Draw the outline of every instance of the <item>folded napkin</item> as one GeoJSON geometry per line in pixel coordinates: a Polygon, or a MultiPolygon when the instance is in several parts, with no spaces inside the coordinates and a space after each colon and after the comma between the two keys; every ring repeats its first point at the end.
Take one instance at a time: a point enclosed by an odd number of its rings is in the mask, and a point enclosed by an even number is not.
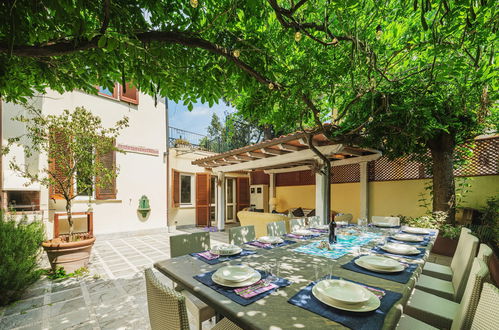
{"type": "Polygon", "coordinates": [[[310,230],[314,232],[323,233],[327,233],[330,231],[327,229],[323,229],[311,228],[310,230]]]}
{"type": "MultiPolygon", "coordinates": [[[[393,306],[402,296],[402,294],[376,287],[369,287],[354,281],[350,281],[364,286],[374,293],[372,290],[376,290],[378,299],[383,292],[383,295],[380,300],[381,304],[379,308],[374,311],[368,312],[350,312],[341,310],[327,305],[319,301],[312,293],[312,288],[315,284],[314,281],[287,301],[292,304],[339,323],[352,329],[364,330],[381,329],[383,326],[384,320],[387,314],[393,306]]],[[[338,279],[337,276],[332,278],[338,279]]]]}
{"type": "Polygon", "coordinates": [[[320,236],[320,234],[304,235],[288,234],[284,235],[291,238],[300,239],[308,239],[315,238],[320,236]]]}
{"type": "Polygon", "coordinates": [[[215,254],[214,254],[209,251],[205,251],[197,253],[191,253],[190,255],[208,264],[212,265],[235,259],[254,254],[256,254],[256,251],[252,251],[244,249],[243,249],[241,253],[235,255],[227,256],[222,256],[215,254]]]}
{"type": "Polygon", "coordinates": [[[265,280],[261,280],[248,287],[246,287],[234,289],[234,292],[240,296],[247,299],[255,296],[259,294],[273,289],[278,288],[278,285],[271,283],[267,284],[265,280]]]}
{"type": "Polygon", "coordinates": [[[412,245],[427,246],[430,240],[430,238],[429,237],[425,237],[423,241],[419,242],[415,242],[403,241],[395,239],[391,237],[388,237],[387,241],[390,242],[395,243],[412,245]]]}
{"type": "Polygon", "coordinates": [[[406,267],[402,271],[393,273],[381,273],[372,271],[364,268],[357,265],[354,261],[360,257],[356,257],[349,262],[341,266],[343,268],[352,271],[372,276],[389,280],[404,284],[408,282],[419,265],[416,264],[401,263],[406,267]]]}
{"type": "Polygon", "coordinates": [[[384,254],[389,255],[406,258],[407,259],[414,259],[414,260],[423,258],[425,256],[426,250],[425,248],[417,248],[420,252],[419,254],[415,255],[404,255],[391,253],[387,252],[384,250],[379,246],[376,246],[370,250],[372,251],[379,254],[384,254]]]}
{"type": "MultiPolygon", "coordinates": [[[[200,282],[226,297],[239,304],[243,306],[246,306],[265,297],[270,294],[278,288],[287,286],[292,283],[288,280],[283,278],[279,278],[272,283],[277,287],[271,288],[263,292],[257,293],[250,297],[245,297],[235,292],[236,289],[223,286],[214,283],[211,277],[215,271],[211,271],[206,273],[195,276],[193,278],[200,282]]],[[[267,276],[263,271],[257,270],[262,276],[263,281],[267,276]]]]}
{"type": "Polygon", "coordinates": [[[281,243],[276,244],[264,243],[260,242],[255,240],[256,241],[252,241],[245,243],[247,244],[258,247],[266,249],[271,249],[276,247],[280,247],[296,243],[296,241],[289,240],[285,240],[281,243]]]}

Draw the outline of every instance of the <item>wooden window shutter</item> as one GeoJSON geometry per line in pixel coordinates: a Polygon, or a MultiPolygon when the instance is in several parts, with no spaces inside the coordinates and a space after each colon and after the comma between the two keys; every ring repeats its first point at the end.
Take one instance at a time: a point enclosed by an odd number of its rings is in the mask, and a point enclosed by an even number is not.
{"type": "Polygon", "coordinates": [[[242,177],[238,177],[237,179],[236,188],[236,203],[237,203],[236,207],[237,211],[239,211],[245,208],[250,206],[250,195],[249,178],[242,177]]]}
{"type": "Polygon", "coordinates": [[[196,173],[196,226],[209,226],[210,222],[209,220],[210,214],[210,194],[211,178],[210,174],[204,173],[196,173]]]}
{"type": "Polygon", "coordinates": [[[138,105],[139,103],[139,94],[137,88],[135,87],[130,83],[126,83],[126,87],[121,86],[120,91],[120,100],[130,103],[138,105]]]}
{"type": "MultiPolygon", "coordinates": [[[[96,199],[101,200],[112,199],[116,199],[117,192],[116,185],[116,176],[114,176],[111,181],[102,186],[96,185],[96,199]]],[[[97,155],[98,161],[102,163],[103,167],[112,171],[116,171],[116,150],[111,151],[101,155],[97,155]]],[[[96,180],[98,184],[99,178],[97,175],[96,180]]],[[[115,146],[115,141],[113,141],[113,142],[115,146]]]]}
{"type": "Polygon", "coordinates": [[[179,207],[180,203],[180,173],[172,168],[172,207],[177,208],[175,207],[179,207]]]}
{"type": "MultiPolygon", "coordinates": [[[[66,177],[65,171],[68,167],[64,166],[64,160],[59,159],[53,154],[49,154],[49,170],[51,174],[52,178],[58,181],[64,181],[68,180],[66,177]]],[[[65,145],[66,143],[64,133],[56,130],[52,128],[49,133],[49,143],[56,143],[63,150],[67,148],[65,145]]],[[[50,198],[55,199],[64,199],[62,189],[56,184],[52,184],[49,188],[49,192],[50,198]]],[[[70,194],[72,197],[74,188],[71,184],[70,194]]],[[[72,178],[69,179],[72,181],[72,178]]]]}

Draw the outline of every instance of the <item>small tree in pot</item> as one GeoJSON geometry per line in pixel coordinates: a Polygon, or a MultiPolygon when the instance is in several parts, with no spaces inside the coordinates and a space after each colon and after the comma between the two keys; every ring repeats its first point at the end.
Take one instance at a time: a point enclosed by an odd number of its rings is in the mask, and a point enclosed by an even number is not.
{"type": "Polygon", "coordinates": [[[93,189],[107,186],[116,178],[117,172],[116,166],[110,166],[103,161],[107,155],[118,150],[115,146],[115,140],[121,130],[129,125],[126,117],[119,121],[111,128],[104,128],[100,118],[82,107],[78,107],[73,111],[65,110],[59,115],[43,115],[39,110],[29,107],[29,115],[16,117],[15,120],[22,122],[26,125],[25,135],[8,140],[10,145],[16,143],[22,143],[26,158],[38,154],[46,154],[49,158],[48,165],[36,170],[31,169],[27,163],[20,164],[14,159],[10,163],[10,168],[28,180],[28,184],[37,182],[50,189],[51,197],[65,200],[65,207],[69,228],[69,235],[58,237],[44,242],[43,246],[47,253],[53,269],[63,266],[67,272],[86,266],[95,238],[74,233],[74,220],[72,216],[72,203],[78,193],[85,192],[91,197],[93,189]]]}

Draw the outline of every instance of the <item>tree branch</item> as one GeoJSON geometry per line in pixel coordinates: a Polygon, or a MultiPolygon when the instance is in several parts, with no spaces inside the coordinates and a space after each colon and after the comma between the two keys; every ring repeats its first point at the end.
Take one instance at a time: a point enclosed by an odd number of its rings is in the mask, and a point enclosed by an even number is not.
{"type": "Polygon", "coordinates": [[[110,19],[110,0],[104,0],[103,6],[104,12],[104,17],[100,31],[100,34],[105,34],[106,31],[108,27],[110,19]]]}

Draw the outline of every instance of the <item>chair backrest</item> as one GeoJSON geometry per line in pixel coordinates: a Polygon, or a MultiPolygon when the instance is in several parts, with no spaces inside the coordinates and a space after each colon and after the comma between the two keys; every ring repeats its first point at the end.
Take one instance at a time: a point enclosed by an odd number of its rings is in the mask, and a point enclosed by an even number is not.
{"type": "Polygon", "coordinates": [[[477,257],[478,258],[484,261],[487,266],[488,264],[493,252],[491,248],[487,245],[483,243],[481,244],[480,244],[477,257]]]}
{"type": "Polygon", "coordinates": [[[285,234],[286,234],[286,222],[284,221],[279,221],[275,222],[269,223],[267,225],[267,235],[272,236],[281,236],[285,234]]]}
{"type": "Polygon", "coordinates": [[[477,307],[476,312],[473,318],[471,326],[471,330],[484,330],[497,328],[499,324],[499,313],[498,309],[499,293],[499,288],[490,283],[484,283],[482,291],[480,295],[480,299],[477,307]]]}
{"type": "Polygon", "coordinates": [[[247,242],[255,240],[255,230],[254,226],[250,225],[251,226],[246,226],[234,227],[229,229],[229,244],[240,245],[241,245],[247,242]]]}
{"type": "Polygon", "coordinates": [[[321,220],[319,216],[311,216],[307,218],[309,226],[313,227],[315,226],[322,225],[321,220]]]}
{"type": "Polygon", "coordinates": [[[399,226],[400,224],[400,218],[398,217],[379,216],[372,216],[371,219],[371,223],[375,224],[382,223],[388,223],[394,226],[399,226]]]}
{"type": "Polygon", "coordinates": [[[305,224],[305,219],[301,218],[297,218],[295,219],[291,219],[290,222],[290,231],[292,232],[299,229],[303,227],[305,227],[306,223],[305,224]]]}
{"type": "Polygon", "coordinates": [[[451,328],[452,330],[469,329],[471,325],[478,303],[483,284],[488,279],[489,271],[487,265],[480,259],[474,258],[472,266],[465,290],[457,312],[454,318],[451,328]]]}
{"type": "Polygon", "coordinates": [[[335,215],[334,220],[336,222],[344,222],[351,223],[349,222],[353,219],[353,215],[351,214],[343,214],[339,215],[335,215]]]}
{"type": "Polygon", "coordinates": [[[453,270],[452,282],[454,289],[454,299],[456,302],[460,302],[464,293],[466,285],[472,264],[477,252],[479,242],[478,238],[470,234],[466,234],[463,239],[462,251],[456,251],[451,264],[452,272],[453,270]]]}
{"type": "Polygon", "coordinates": [[[170,239],[170,253],[172,258],[192,253],[198,252],[205,251],[210,249],[210,237],[209,232],[197,232],[199,233],[186,234],[171,236],[170,239]]]}
{"type": "Polygon", "coordinates": [[[462,253],[464,246],[465,239],[467,235],[471,234],[471,230],[465,227],[462,227],[461,230],[457,245],[456,250],[454,254],[453,258],[451,262],[451,268],[454,269],[455,265],[452,264],[458,261],[454,261],[458,254],[462,253]]]}
{"type": "Polygon", "coordinates": [[[189,324],[185,299],[182,295],[167,287],[157,279],[152,269],[149,268],[145,270],[145,278],[146,284],[149,319],[152,330],[174,329],[189,330],[189,324]]]}

